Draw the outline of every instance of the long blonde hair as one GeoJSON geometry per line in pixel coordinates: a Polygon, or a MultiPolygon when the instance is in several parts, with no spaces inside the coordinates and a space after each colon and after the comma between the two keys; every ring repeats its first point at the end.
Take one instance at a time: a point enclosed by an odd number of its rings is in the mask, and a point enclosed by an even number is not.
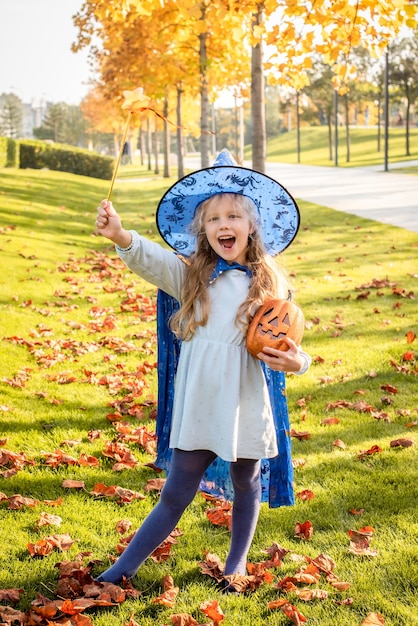
{"type": "Polygon", "coordinates": [[[208,320],[210,305],[208,286],[210,278],[217,261],[218,257],[209,244],[204,228],[205,216],[208,208],[217,204],[224,196],[229,196],[236,207],[244,210],[251,224],[253,231],[249,238],[246,253],[246,265],[252,273],[252,277],[247,297],[237,310],[236,325],[245,333],[254,311],[268,298],[278,297],[279,286],[281,292],[287,292],[290,288],[289,280],[284,268],[278,266],[266,252],[263,242],[256,207],[251,199],[242,195],[231,193],[215,194],[200,204],[197,209],[191,225],[191,230],[196,237],[196,250],[187,261],[182,289],[180,309],[173,315],[170,324],[172,330],[180,339],[189,340],[194,336],[197,326],[204,326],[208,320]]]}

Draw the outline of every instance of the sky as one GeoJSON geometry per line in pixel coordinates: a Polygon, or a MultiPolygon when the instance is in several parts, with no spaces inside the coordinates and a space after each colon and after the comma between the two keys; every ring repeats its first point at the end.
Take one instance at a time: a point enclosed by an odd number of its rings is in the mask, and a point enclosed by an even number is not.
{"type": "Polygon", "coordinates": [[[73,26],[72,16],[80,10],[84,0],[0,0],[0,93],[15,93],[24,103],[29,103],[44,100],[51,102],[65,102],[69,104],[79,104],[89,90],[88,82],[92,75],[87,59],[87,49],[77,53],[71,52],[71,44],[77,40],[77,29],[73,26]]]}

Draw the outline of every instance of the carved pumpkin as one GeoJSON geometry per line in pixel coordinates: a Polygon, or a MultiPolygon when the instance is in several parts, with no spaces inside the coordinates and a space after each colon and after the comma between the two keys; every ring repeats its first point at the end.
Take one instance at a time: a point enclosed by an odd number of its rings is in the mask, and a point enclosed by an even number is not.
{"type": "Polygon", "coordinates": [[[247,350],[254,356],[261,352],[264,346],[268,346],[279,350],[286,351],[290,348],[283,340],[284,336],[290,338],[299,346],[303,336],[305,320],[301,309],[291,301],[271,299],[265,302],[256,312],[249,326],[246,339],[247,350]]]}

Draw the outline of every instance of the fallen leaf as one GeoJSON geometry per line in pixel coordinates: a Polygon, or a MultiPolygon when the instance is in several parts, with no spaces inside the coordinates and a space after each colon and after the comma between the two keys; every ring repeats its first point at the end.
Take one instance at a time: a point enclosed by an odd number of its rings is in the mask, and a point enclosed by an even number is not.
{"type": "Polygon", "coordinates": [[[15,494],[17,495],[10,496],[8,499],[9,504],[8,508],[11,510],[21,509],[22,507],[27,506],[33,508],[39,504],[39,501],[35,499],[21,496],[20,494],[15,494]]]}
{"type": "Polygon", "coordinates": [[[328,597],[328,593],[326,590],[316,589],[302,588],[304,589],[296,589],[295,593],[299,598],[307,602],[316,599],[324,600],[328,597]]]}
{"type": "Polygon", "coordinates": [[[411,330],[409,330],[406,334],[405,336],[408,344],[414,343],[413,342],[416,338],[416,334],[411,330]]]}
{"type": "Polygon", "coordinates": [[[71,488],[78,489],[84,489],[85,485],[84,481],[75,480],[71,479],[65,479],[67,480],[63,480],[62,485],[63,488],[68,488],[73,489],[71,488]]]}
{"type": "Polygon", "coordinates": [[[296,431],[293,429],[291,429],[289,435],[290,433],[290,436],[300,440],[305,440],[310,439],[311,435],[308,431],[296,431]]]}
{"type": "Polygon", "coordinates": [[[361,450],[357,456],[357,458],[361,460],[362,459],[368,456],[383,452],[383,450],[377,445],[373,445],[369,450],[363,451],[361,450]]]}
{"type": "Polygon", "coordinates": [[[49,513],[41,512],[40,518],[35,522],[35,524],[38,528],[42,526],[49,525],[61,526],[60,525],[63,519],[59,516],[50,514],[49,513]]]}
{"type": "Polygon", "coordinates": [[[388,392],[389,393],[396,394],[398,393],[398,389],[393,386],[389,384],[384,384],[380,386],[381,389],[388,392]]]}
{"type": "Polygon", "coordinates": [[[225,616],[220,606],[218,601],[209,601],[209,600],[202,603],[199,608],[203,613],[213,621],[216,626],[225,618],[225,616]]]}
{"type": "Polygon", "coordinates": [[[163,593],[153,599],[152,604],[161,604],[170,608],[174,608],[176,598],[180,590],[179,587],[174,586],[173,578],[168,575],[163,577],[163,593]]]}
{"type": "Polygon", "coordinates": [[[301,523],[297,522],[295,526],[294,535],[294,536],[299,538],[303,540],[308,540],[312,537],[313,533],[313,527],[312,523],[308,520],[303,523],[301,523]]]}
{"type": "Polygon", "coordinates": [[[339,423],[339,419],[335,417],[331,417],[329,418],[324,418],[321,422],[321,424],[328,425],[340,424],[339,423]]]}
{"type": "Polygon", "coordinates": [[[300,499],[305,501],[307,500],[311,500],[315,498],[315,494],[310,490],[304,490],[302,491],[297,493],[296,496],[300,499]]]}
{"type": "Polygon", "coordinates": [[[268,603],[268,609],[274,609],[278,608],[290,619],[292,623],[298,626],[302,623],[306,622],[306,617],[294,606],[287,601],[289,600],[282,600],[273,601],[268,603]]]}
{"type": "Polygon", "coordinates": [[[11,588],[7,589],[0,589],[0,602],[4,601],[9,602],[13,604],[17,603],[20,599],[21,594],[24,593],[24,589],[16,588],[11,588]]]}
{"type": "Polygon", "coordinates": [[[414,445],[414,441],[410,439],[404,438],[401,438],[393,440],[390,443],[390,447],[401,447],[405,448],[414,445]]]}
{"type": "Polygon", "coordinates": [[[116,529],[120,534],[124,534],[128,532],[131,528],[132,527],[132,523],[131,521],[126,519],[123,519],[118,521],[116,525],[116,529]]]}
{"type": "Polygon", "coordinates": [[[206,514],[209,520],[215,525],[225,527],[231,530],[232,520],[232,503],[228,501],[217,501],[215,507],[206,510],[206,514]]]}

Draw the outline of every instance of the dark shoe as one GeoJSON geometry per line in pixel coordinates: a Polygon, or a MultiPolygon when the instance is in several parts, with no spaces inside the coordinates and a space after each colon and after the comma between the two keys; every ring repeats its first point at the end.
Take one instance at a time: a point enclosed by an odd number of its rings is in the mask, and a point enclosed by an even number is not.
{"type": "Polygon", "coordinates": [[[220,583],[221,588],[221,592],[224,594],[235,595],[239,595],[240,592],[235,588],[233,586],[227,579],[223,579],[220,583]]]}

